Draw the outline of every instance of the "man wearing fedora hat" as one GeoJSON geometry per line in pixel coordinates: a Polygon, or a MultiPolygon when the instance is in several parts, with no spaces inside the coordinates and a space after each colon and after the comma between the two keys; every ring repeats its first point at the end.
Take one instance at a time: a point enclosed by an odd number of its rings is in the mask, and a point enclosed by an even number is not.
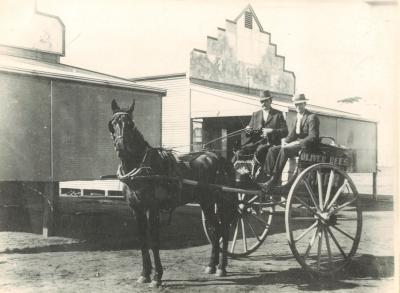
{"type": "Polygon", "coordinates": [[[272,96],[269,90],[260,91],[260,96],[261,110],[252,113],[251,120],[245,129],[246,135],[250,138],[244,144],[238,152],[238,156],[245,155],[254,154],[253,160],[254,164],[253,170],[251,175],[254,176],[258,168],[265,159],[269,147],[280,144],[282,138],[286,136],[288,132],[286,122],[281,111],[279,111],[271,107],[272,101],[272,96]]]}
{"type": "Polygon", "coordinates": [[[309,112],[306,108],[306,102],[307,100],[304,94],[298,94],[293,97],[292,100],[296,108],[297,116],[296,121],[293,127],[290,131],[288,135],[283,141],[282,145],[270,148],[267,154],[265,164],[267,175],[271,176],[269,180],[265,183],[260,184],[264,191],[269,191],[272,186],[276,185],[279,181],[284,167],[289,157],[297,156],[301,149],[309,149],[317,146],[319,139],[319,120],[316,114],[309,112]]]}

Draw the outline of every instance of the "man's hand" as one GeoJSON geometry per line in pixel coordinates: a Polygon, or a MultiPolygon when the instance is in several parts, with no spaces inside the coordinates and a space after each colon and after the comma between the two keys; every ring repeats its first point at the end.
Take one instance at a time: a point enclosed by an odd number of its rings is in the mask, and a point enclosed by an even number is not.
{"type": "Polygon", "coordinates": [[[295,146],[300,144],[300,142],[296,140],[297,141],[295,141],[288,143],[283,143],[282,141],[282,147],[288,147],[295,146]]]}
{"type": "Polygon", "coordinates": [[[262,132],[261,136],[265,138],[265,136],[266,138],[268,134],[273,132],[273,129],[271,128],[262,128],[262,132]]]}
{"type": "Polygon", "coordinates": [[[246,126],[245,129],[245,133],[249,135],[250,133],[251,135],[252,130],[253,130],[251,126],[246,126]]]}

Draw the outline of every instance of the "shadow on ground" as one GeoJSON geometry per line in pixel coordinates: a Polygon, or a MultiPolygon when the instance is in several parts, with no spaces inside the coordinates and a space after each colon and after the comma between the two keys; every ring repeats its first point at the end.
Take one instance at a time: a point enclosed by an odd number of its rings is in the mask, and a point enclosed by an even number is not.
{"type": "MultiPolygon", "coordinates": [[[[136,223],[133,217],[120,216],[117,214],[98,214],[75,214],[73,215],[65,214],[60,217],[57,224],[57,231],[55,236],[66,240],[64,241],[52,241],[52,237],[45,239],[40,235],[32,234],[33,238],[38,240],[36,244],[34,239],[30,244],[15,244],[10,241],[10,246],[0,253],[31,253],[54,252],[79,251],[101,251],[135,249],[140,249],[140,244],[137,235],[136,223]]],[[[165,250],[185,248],[209,244],[203,230],[201,219],[201,212],[199,207],[180,207],[172,214],[171,222],[168,226],[169,213],[162,213],[160,234],[161,242],[161,249],[165,250]]]]}
{"type": "Polygon", "coordinates": [[[202,287],[222,285],[229,291],[229,285],[235,286],[239,285],[244,286],[248,286],[249,292],[253,286],[272,285],[277,285],[284,290],[285,287],[291,287],[296,286],[299,290],[306,291],[336,290],[357,288],[359,285],[351,280],[335,279],[317,279],[313,278],[303,270],[300,268],[295,268],[282,271],[273,271],[257,273],[240,273],[232,272],[231,274],[232,278],[218,279],[211,280],[207,279],[187,280],[166,280],[165,284],[168,288],[173,289],[192,287],[202,287]]]}
{"type": "MultiPolygon", "coordinates": [[[[249,272],[245,273],[241,272],[229,272],[229,277],[220,279],[174,280],[166,280],[165,284],[168,288],[173,289],[192,287],[202,287],[222,285],[229,290],[229,285],[236,286],[238,285],[249,286],[249,291],[252,286],[269,285],[280,285],[280,288],[291,287],[295,286],[300,290],[304,291],[339,290],[353,289],[360,286],[358,281],[361,279],[378,279],[392,277],[394,272],[393,264],[394,260],[392,256],[386,256],[378,257],[371,255],[358,255],[346,270],[334,277],[324,277],[318,278],[311,275],[301,268],[292,268],[287,270],[279,271],[269,270],[271,271],[249,272]]],[[[287,258],[292,256],[284,256],[283,258],[287,258]]],[[[283,259],[280,256],[275,259],[283,259]]]]}
{"type": "Polygon", "coordinates": [[[249,291],[251,291],[251,287],[255,286],[270,285],[278,285],[281,289],[285,290],[285,287],[291,287],[296,286],[299,290],[306,291],[334,290],[343,289],[352,289],[359,286],[358,284],[345,280],[317,280],[312,278],[301,269],[291,269],[283,271],[271,271],[267,273],[250,273],[244,274],[232,272],[234,278],[216,279],[214,281],[205,279],[191,280],[169,280],[165,281],[165,285],[170,289],[174,289],[192,287],[203,287],[221,285],[229,291],[229,285],[236,286],[240,285],[243,286],[248,286],[249,291]]]}

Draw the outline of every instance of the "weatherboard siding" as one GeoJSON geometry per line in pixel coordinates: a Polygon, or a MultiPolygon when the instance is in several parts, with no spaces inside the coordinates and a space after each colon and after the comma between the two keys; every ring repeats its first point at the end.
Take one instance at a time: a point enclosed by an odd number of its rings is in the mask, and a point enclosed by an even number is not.
{"type": "Polygon", "coordinates": [[[191,135],[190,126],[190,98],[189,81],[185,75],[171,78],[140,81],[138,83],[158,87],[167,90],[167,95],[163,97],[162,104],[162,147],[172,148],[181,153],[189,152],[190,150],[191,135]]]}

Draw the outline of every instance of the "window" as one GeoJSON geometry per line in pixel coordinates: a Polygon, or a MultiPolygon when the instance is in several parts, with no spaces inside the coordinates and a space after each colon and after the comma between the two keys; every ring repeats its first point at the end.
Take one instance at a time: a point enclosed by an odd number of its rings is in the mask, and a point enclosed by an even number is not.
{"type": "Polygon", "coordinates": [[[245,14],[245,27],[251,29],[252,29],[252,25],[253,21],[252,13],[248,11],[246,11],[245,14]]]}
{"type": "Polygon", "coordinates": [[[122,185],[120,181],[116,179],[105,179],[103,180],[84,180],[68,181],[60,182],[60,197],[73,197],[99,199],[123,199],[124,195],[122,192],[122,185]]]}

